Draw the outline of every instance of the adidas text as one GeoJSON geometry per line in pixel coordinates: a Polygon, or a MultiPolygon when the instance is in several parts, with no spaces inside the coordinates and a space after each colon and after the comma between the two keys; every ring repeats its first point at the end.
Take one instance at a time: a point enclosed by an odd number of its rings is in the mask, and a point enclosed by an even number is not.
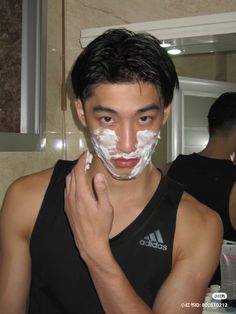
{"type": "Polygon", "coordinates": [[[150,247],[161,250],[166,251],[167,249],[167,245],[165,245],[155,242],[153,242],[149,240],[141,240],[139,241],[140,245],[150,247]]]}
{"type": "Polygon", "coordinates": [[[162,251],[167,251],[167,245],[165,245],[161,234],[160,230],[155,230],[155,231],[144,237],[144,239],[140,240],[139,243],[140,245],[153,248],[155,249],[164,250],[162,251]]]}

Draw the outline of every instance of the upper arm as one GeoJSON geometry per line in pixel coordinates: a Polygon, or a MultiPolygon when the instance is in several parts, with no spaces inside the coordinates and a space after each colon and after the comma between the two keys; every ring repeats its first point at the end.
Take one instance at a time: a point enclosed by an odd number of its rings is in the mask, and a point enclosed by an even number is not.
{"type": "Polygon", "coordinates": [[[30,278],[30,260],[27,240],[22,222],[24,214],[20,209],[20,196],[17,190],[17,184],[13,184],[8,190],[0,214],[0,308],[2,313],[25,313],[25,309],[28,295],[30,278]]]}
{"type": "MultiPolygon", "coordinates": [[[[218,264],[222,245],[222,223],[220,218],[214,211],[204,208],[207,213],[193,213],[193,217],[190,216],[191,208],[185,208],[188,210],[183,210],[177,219],[176,233],[174,242],[173,257],[173,264],[171,272],[158,293],[154,305],[153,309],[155,313],[184,313],[188,310],[188,313],[202,313],[202,309],[201,305],[204,299],[209,282],[218,264]],[[190,308],[183,307],[183,303],[189,304],[190,308]],[[191,307],[191,302],[198,306],[191,307]]],[[[199,203],[198,207],[203,205],[199,203]]]]}
{"type": "Polygon", "coordinates": [[[231,190],[230,197],[229,208],[229,212],[231,223],[234,229],[236,230],[236,182],[235,182],[231,190]]]}
{"type": "Polygon", "coordinates": [[[43,172],[22,178],[14,182],[9,188],[6,194],[0,214],[0,313],[22,314],[25,313],[30,284],[31,275],[31,262],[29,248],[29,244],[32,230],[40,208],[51,174],[51,169],[43,172]]]}

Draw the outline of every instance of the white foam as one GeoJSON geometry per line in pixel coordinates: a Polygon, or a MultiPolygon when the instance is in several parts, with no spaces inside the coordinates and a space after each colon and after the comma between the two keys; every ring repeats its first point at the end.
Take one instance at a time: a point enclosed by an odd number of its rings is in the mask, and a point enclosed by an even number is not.
{"type": "Polygon", "coordinates": [[[96,129],[91,137],[91,141],[93,145],[95,151],[98,156],[103,162],[105,166],[114,178],[121,180],[129,180],[134,178],[141,174],[144,169],[149,163],[154,152],[156,146],[160,137],[158,132],[148,130],[138,131],[136,135],[137,142],[135,146],[136,150],[130,153],[117,152],[117,144],[119,139],[114,130],[108,129],[96,129]],[[112,159],[119,159],[117,158],[132,159],[139,159],[139,161],[133,168],[130,172],[130,174],[123,175],[119,174],[114,166],[110,161],[112,159]]]}

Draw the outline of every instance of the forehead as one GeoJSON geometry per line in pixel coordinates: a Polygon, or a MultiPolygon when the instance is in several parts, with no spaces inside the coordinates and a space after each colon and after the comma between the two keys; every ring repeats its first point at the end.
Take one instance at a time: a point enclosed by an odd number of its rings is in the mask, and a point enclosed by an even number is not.
{"type": "Polygon", "coordinates": [[[137,107],[139,110],[141,106],[146,106],[152,104],[156,104],[163,107],[163,102],[159,91],[153,84],[149,83],[139,82],[133,83],[114,83],[116,84],[106,83],[100,84],[95,87],[94,88],[92,93],[85,103],[85,107],[88,105],[100,105],[107,106],[111,107],[115,109],[127,107],[135,109],[137,107]]]}

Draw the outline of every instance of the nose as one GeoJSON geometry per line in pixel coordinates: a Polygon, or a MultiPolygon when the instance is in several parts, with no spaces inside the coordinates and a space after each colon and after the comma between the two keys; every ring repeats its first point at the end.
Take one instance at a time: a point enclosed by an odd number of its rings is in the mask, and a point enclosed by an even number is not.
{"type": "Polygon", "coordinates": [[[129,153],[136,150],[136,147],[135,147],[137,140],[136,135],[136,131],[132,125],[133,124],[123,124],[120,128],[118,133],[119,139],[118,143],[117,144],[117,148],[120,152],[129,153]]]}

